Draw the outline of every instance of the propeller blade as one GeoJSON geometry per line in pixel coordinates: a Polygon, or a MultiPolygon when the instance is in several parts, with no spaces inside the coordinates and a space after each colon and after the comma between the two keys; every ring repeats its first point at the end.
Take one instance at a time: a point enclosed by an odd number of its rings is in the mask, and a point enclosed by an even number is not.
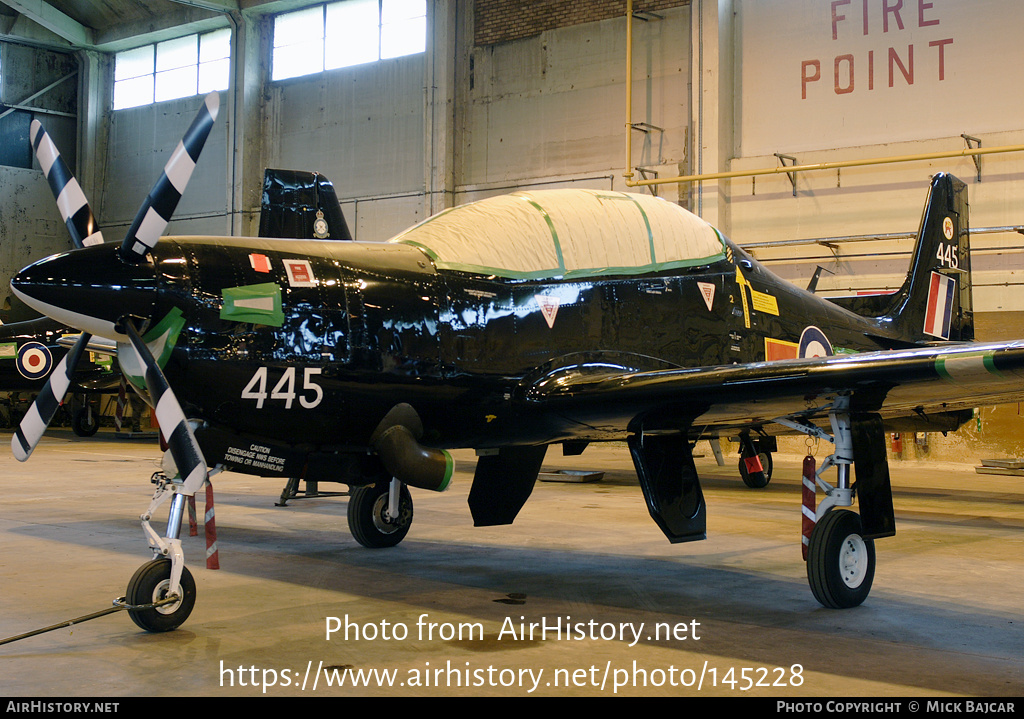
{"type": "Polygon", "coordinates": [[[15,457],[22,462],[27,460],[50,423],[68,390],[75,369],[92,335],[84,333],[60,362],[37,397],[12,438],[11,445],[15,457]]]}
{"type": "Polygon", "coordinates": [[[80,248],[105,242],[87,199],[78,182],[69,169],[49,135],[38,120],[33,120],[30,126],[30,140],[37,158],[50,187],[62,217],[70,233],[75,246],[80,248]]]}
{"type": "Polygon", "coordinates": [[[154,357],[131,321],[127,320],[122,323],[140,362],[146,368],[145,377],[147,387],[160,428],[173,458],[179,474],[183,481],[182,494],[190,496],[200,489],[207,477],[208,467],[192,431],[176,397],[154,357]]]}
{"type": "Polygon", "coordinates": [[[200,154],[214,124],[219,108],[219,93],[214,92],[207,95],[194,120],[168,161],[159,179],[150,192],[137,214],[120,248],[119,255],[125,262],[140,263],[148,251],[155,246],[166,227],[190,179],[200,154]]]}

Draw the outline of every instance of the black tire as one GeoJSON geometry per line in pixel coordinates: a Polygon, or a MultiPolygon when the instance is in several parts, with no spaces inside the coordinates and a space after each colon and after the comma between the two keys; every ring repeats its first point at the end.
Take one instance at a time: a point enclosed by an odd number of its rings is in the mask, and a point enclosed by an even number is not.
{"type": "Polygon", "coordinates": [[[347,514],[350,531],[358,543],[369,548],[393,547],[404,539],[410,528],[413,516],[413,503],[408,488],[403,484],[401,488],[399,503],[399,514],[397,518],[387,517],[387,511],[390,481],[379,481],[371,485],[351,487],[347,514]]]}
{"type": "Polygon", "coordinates": [[[739,461],[739,473],[745,485],[751,488],[758,489],[766,487],[769,483],[771,479],[773,468],[772,452],[759,452],[758,456],[762,464],[764,479],[756,478],[747,471],[745,458],[741,457],[739,461]]]}
{"type": "MultiPolygon", "coordinates": [[[[129,616],[136,625],[149,632],[165,632],[174,630],[187,620],[194,606],[196,597],[196,588],[192,576],[187,567],[183,567],[180,582],[183,598],[179,601],[162,607],[139,610],[129,610],[129,616]]],[[[159,558],[151,561],[139,568],[130,580],[127,591],[126,600],[129,605],[140,605],[152,603],[165,597],[169,588],[171,563],[169,559],[159,558]]]]}
{"type": "Polygon", "coordinates": [[[872,585],[875,566],[874,540],[863,538],[860,516],[852,511],[836,509],[826,513],[816,525],[810,538],[808,552],[807,571],[810,587],[816,599],[825,607],[838,609],[858,606],[866,599],[872,585]]]}
{"type": "Polygon", "coordinates": [[[74,433],[78,436],[83,437],[90,437],[96,434],[99,428],[99,424],[98,417],[87,409],[82,409],[75,413],[72,424],[74,433]]]}

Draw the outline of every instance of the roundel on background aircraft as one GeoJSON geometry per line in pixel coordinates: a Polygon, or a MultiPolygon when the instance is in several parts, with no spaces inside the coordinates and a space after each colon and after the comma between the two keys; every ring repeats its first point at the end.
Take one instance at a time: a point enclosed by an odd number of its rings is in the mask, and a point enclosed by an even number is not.
{"type": "Polygon", "coordinates": [[[36,380],[46,378],[53,366],[53,359],[50,350],[44,345],[38,342],[27,342],[19,348],[17,356],[16,365],[19,373],[28,380],[36,380]]]}
{"type": "Polygon", "coordinates": [[[798,357],[803,358],[807,358],[831,356],[834,354],[832,346],[824,332],[818,328],[813,326],[809,326],[804,329],[799,342],[798,357]]]}

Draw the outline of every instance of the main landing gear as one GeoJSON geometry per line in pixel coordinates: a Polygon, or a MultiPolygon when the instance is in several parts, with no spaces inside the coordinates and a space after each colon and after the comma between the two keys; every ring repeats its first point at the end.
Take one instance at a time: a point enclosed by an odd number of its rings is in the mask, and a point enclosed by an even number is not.
{"type": "Polygon", "coordinates": [[[72,427],[75,434],[80,437],[90,437],[95,435],[99,428],[99,418],[93,411],[92,407],[86,398],[85,406],[74,413],[72,423],[72,427]]]}
{"type": "Polygon", "coordinates": [[[774,437],[766,436],[751,438],[749,433],[745,433],[739,436],[740,450],[740,457],[738,467],[741,478],[746,486],[755,489],[765,488],[770,482],[773,470],[773,462],[772,453],[777,450],[777,443],[774,437]]]}
{"type": "Polygon", "coordinates": [[[371,485],[351,487],[347,513],[347,517],[350,530],[353,536],[362,546],[370,548],[381,548],[395,546],[403,540],[409,531],[413,516],[413,504],[411,495],[406,485],[396,479],[386,480],[382,479],[371,485]]]}
{"type": "Polygon", "coordinates": [[[810,508],[805,500],[804,514],[813,518],[806,554],[808,581],[814,596],[824,606],[830,608],[850,608],[860,605],[870,593],[875,570],[875,553],[873,537],[894,534],[894,527],[886,457],[880,419],[870,417],[859,421],[856,451],[848,397],[839,397],[828,410],[833,436],[812,425],[783,418],[775,421],[812,436],[834,442],[835,450],[812,477],[803,477],[810,494],[810,508]],[[861,511],[869,510],[868,522],[862,522],[862,516],[844,507],[852,507],[857,490],[851,481],[850,470],[856,452],[858,460],[858,483],[864,486],[860,499],[861,511]],[[821,474],[833,466],[838,470],[835,487],[823,480],[821,474]],[[814,507],[814,488],[824,489],[825,498],[814,507]],[[870,524],[871,531],[866,531],[864,524],[870,524]]]}
{"type": "Polygon", "coordinates": [[[858,606],[866,599],[872,584],[875,567],[875,554],[873,540],[863,538],[860,515],[842,508],[829,511],[817,522],[808,548],[807,569],[808,580],[815,598],[823,605],[830,608],[848,608],[858,606]]]}

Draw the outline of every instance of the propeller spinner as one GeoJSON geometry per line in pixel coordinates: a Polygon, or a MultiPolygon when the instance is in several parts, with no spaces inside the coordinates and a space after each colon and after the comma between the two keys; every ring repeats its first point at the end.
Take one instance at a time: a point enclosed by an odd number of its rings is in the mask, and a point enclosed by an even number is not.
{"type": "Polygon", "coordinates": [[[57,254],[33,263],[16,274],[10,283],[13,293],[31,307],[62,323],[99,336],[127,342],[129,337],[117,327],[123,317],[148,318],[152,316],[156,295],[156,275],[152,262],[126,263],[121,258],[121,247],[112,243],[57,254]]]}

